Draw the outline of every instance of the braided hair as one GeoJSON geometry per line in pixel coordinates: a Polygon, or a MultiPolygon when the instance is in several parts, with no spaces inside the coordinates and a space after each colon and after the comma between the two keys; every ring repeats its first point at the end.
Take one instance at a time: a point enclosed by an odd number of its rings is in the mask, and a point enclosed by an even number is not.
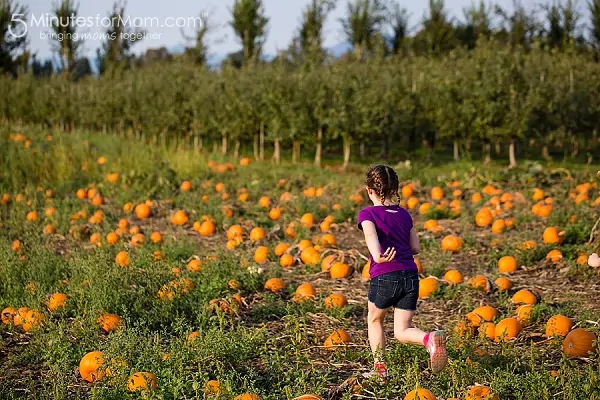
{"type": "Polygon", "coordinates": [[[382,203],[387,199],[391,200],[395,195],[400,201],[399,186],[399,180],[396,172],[390,167],[386,165],[377,165],[368,170],[366,175],[366,179],[365,183],[368,188],[374,191],[375,195],[379,198],[382,203]]]}

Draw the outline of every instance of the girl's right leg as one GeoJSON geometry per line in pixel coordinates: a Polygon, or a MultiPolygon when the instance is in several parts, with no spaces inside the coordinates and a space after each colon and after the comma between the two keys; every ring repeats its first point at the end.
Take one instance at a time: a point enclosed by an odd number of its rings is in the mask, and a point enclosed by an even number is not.
{"type": "Polygon", "coordinates": [[[445,333],[442,331],[435,331],[428,334],[419,329],[412,326],[412,320],[416,311],[405,310],[396,308],[394,312],[394,334],[397,339],[404,343],[409,343],[423,345],[425,346],[430,356],[431,366],[434,373],[440,372],[447,365],[447,353],[445,347],[445,333]]]}
{"type": "Polygon", "coordinates": [[[426,332],[412,326],[412,321],[416,311],[412,311],[395,308],[394,313],[394,335],[396,339],[403,343],[406,343],[423,345],[426,332]]]}

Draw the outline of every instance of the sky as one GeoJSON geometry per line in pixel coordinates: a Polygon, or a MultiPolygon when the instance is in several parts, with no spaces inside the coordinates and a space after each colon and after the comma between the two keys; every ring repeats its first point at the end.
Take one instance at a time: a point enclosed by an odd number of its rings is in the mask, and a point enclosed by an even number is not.
{"type": "MultiPolygon", "coordinates": [[[[150,48],[158,48],[164,46],[170,49],[180,48],[186,44],[182,31],[189,37],[194,31],[194,25],[199,26],[195,18],[204,12],[209,14],[215,26],[209,39],[211,56],[222,56],[242,48],[228,24],[231,18],[229,12],[235,0],[172,0],[168,1],[146,0],[128,0],[126,11],[131,26],[138,26],[147,32],[146,36],[134,46],[134,53],[141,53],[150,48]]],[[[270,19],[264,54],[276,54],[278,50],[287,48],[298,27],[302,11],[311,0],[264,0],[266,15],[270,19]]],[[[79,31],[84,35],[84,56],[93,57],[102,41],[100,34],[105,30],[103,24],[113,5],[114,0],[79,0],[79,16],[83,17],[79,31]]],[[[44,23],[44,16],[51,14],[52,6],[57,0],[17,0],[28,8],[28,33],[31,50],[37,54],[38,59],[45,59],[52,55],[49,23],[44,23]]],[[[327,49],[345,42],[339,19],[344,15],[348,0],[338,0],[336,9],[330,13],[324,32],[324,44],[327,49]]],[[[428,0],[399,0],[411,16],[411,26],[416,26],[424,15],[428,0]]],[[[452,16],[462,18],[462,10],[472,4],[473,0],[446,0],[446,7],[452,16]]],[[[494,2],[510,10],[513,0],[497,0],[494,2]]],[[[524,5],[534,0],[523,0],[524,5]]]]}

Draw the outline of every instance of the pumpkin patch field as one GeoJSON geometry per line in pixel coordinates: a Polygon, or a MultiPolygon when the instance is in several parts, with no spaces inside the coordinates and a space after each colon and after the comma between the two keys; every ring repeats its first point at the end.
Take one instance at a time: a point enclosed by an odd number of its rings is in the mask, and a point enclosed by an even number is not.
{"type": "Polygon", "coordinates": [[[386,322],[389,344],[386,359],[389,375],[387,383],[361,376],[373,365],[367,339],[368,250],[356,223],[357,212],[369,202],[363,186],[366,165],[352,165],[345,170],[290,164],[277,165],[244,157],[228,158],[168,145],[145,145],[134,140],[81,132],[63,133],[35,130],[0,132],[0,399],[412,399],[600,399],[600,360],[597,347],[600,333],[600,269],[588,265],[588,256],[600,250],[600,191],[594,166],[525,163],[514,169],[465,161],[443,165],[394,165],[401,180],[400,203],[411,212],[421,241],[419,303],[415,323],[424,330],[443,329],[448,334],[449,365],[440,374],[432,374],[425,348],[394,341],[391,317],[386,322]]]}

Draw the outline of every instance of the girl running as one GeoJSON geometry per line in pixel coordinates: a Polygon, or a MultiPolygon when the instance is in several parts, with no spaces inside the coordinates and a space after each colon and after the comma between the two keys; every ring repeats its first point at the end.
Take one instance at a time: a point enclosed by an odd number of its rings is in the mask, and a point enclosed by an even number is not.
{"type": "Polygon", "coordinates": [[[365,375],[369,376],[376,374],[383,378],[388,376],[384,360],[386,343],[383,322],[389,308],[394,306],[394,337],[403,343],[410,343],[425,346],[430,356],[432,370],[438,374],[447,364],[447,353],[445,347],[446,334],[442,331],[425,332],[413,326],[412,320],[415,314],[419,290],[418,269],[412,257],[420,252],[419,239],[414,229],[412,218],[406,210],[391,201],[394,197],[398,198],[399,182],[396,172],[387,165],[377,165],[369,170],[366,175],[366,189],[373,206],[366,207],[359,212],[357,220],[358,226],[363,232],[370,254],[370,286],[368,296],[368,335],[371,349],[374,356],[374,372],[365,375]]]}

